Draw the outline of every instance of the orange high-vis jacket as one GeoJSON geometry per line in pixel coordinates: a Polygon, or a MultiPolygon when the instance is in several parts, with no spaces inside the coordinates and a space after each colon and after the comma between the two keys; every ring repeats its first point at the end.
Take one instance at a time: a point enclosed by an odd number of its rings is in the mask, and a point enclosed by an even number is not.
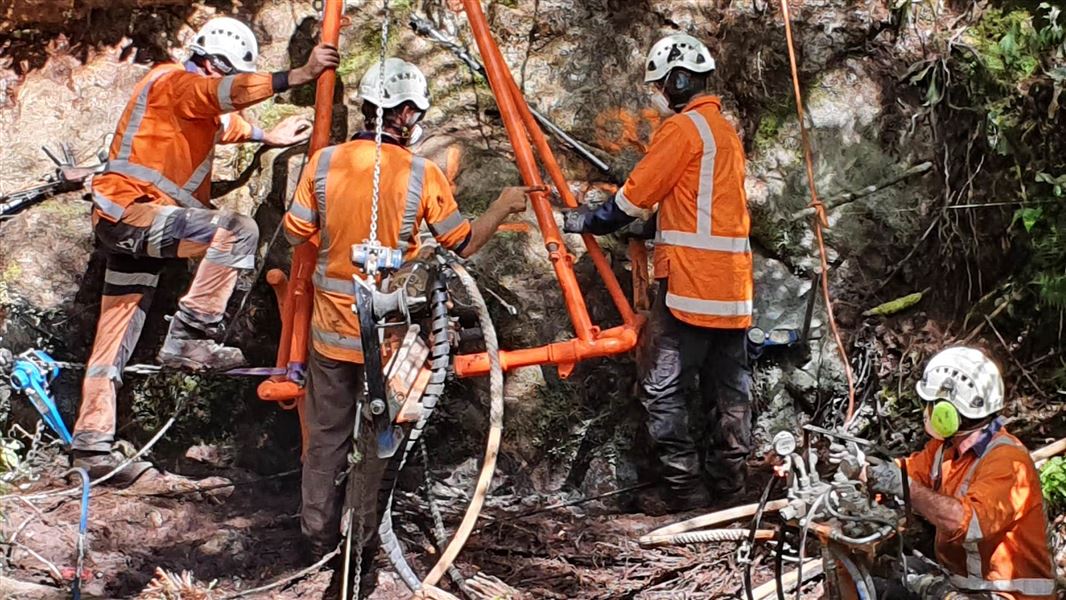
{"type": "MultiPolygon", "coordinates": [[[[296,245],[318,233],[320,238],[319,256],[313,278],[315,290],[311,329],[312,345],[318,353],[335,360],[362,363],[363,357],[358,320],[352,309],[354,298],[353,276],[365,276],[352,262],[351,246],[368,241],[370,230],[373,177],[376,151],[373,139],[359,139],[318,151],[308,162],[291,206],[283,220],[287,238],[296,245]]],[[[459,211],[446,176],[432,161],[416,156],[397,143],[383,143],[382,151],[377,237],[383,246],[403,249],[407,258],[412,258],[419,248],[418,233],[423,222],[440,244],[449,249],[461,248],[469,239],[472,225],[459,211]]]]}
{"type": "Polygon", "coordinates": [[[971,448],[959,456],[956,448],[934,439],[925,448],[906,459],[908,476],[937,492],[957,498],[964,508],[964,517],[956,531],[936,531],[935,547],[938,561],[953,574],[950,582],[962,591],[992,592],[1017,600],[1054,599],[1055,572],[1039,475],[1027,450],[1018,439],[1004,430],[999,430],[983,448],[971,448]]]}
{"type": "Polygon", "coordinates": [[[658,229],[654,254],[655,278],[668,278],[667,305],[678,319],[693,325],[710,328],[739,329],[750,327],[752,322],[753,284],[752,254],[749,241],[750,221],[745,190],[745,156],[738,134],[720,113],[721,101],[716,97],[695,98],[682,112],[665,121],[655,133],[647,154],[637,165],[615,197],[617,206],[629,216],[646,219],[658,209],[658,229]]]}
{"type": "Polygon", "coordinates": [[[269,98],[274,94],[272,75],[267,73],[252,73],[213,78],[189,71],[174,62],[157,66],[139,83],[118,124],[110,149],[106,170],[91,181],[96,215],[113,222],[120,219],[126,207],[135,202],[147,202],[191,208],[210,208],[210,187],[214,148],[217,143],[235,143],[253,140],[262,134],[234,112],[269,98]]]}

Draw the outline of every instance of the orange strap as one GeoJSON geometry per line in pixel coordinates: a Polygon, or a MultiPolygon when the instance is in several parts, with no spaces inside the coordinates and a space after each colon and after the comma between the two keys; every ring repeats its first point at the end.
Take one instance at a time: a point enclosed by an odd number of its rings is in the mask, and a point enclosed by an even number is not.
{"type": "Polygon", "coordinates": [[[849,400],[845,426],[853,420],[855,408],[855,385],[850,362],[836,323],[829,289],[827,252],[823,237],[823,229],[829,226],[824,206],[817,193],[814,174],[812,151],[804,119],[804,108],[799,80],[796,55],[793,40],[788,0],[780,0],[783,15],[791,69],[791,74],[796,101],[797,112],[805,158],[807,175],[811,200],[810,207],[815,209],[815,217],[813,227],[819,248],[820,258],[822,291],[829,323],[842,360],[848,385],[849,400]]]}

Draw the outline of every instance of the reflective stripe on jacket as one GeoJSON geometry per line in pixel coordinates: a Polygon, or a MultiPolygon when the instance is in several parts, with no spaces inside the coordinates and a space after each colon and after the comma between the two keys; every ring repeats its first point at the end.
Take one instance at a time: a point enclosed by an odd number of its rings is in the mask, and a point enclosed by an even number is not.
{"type": "Polygon", "coordinates": [[[693,325],[722,329],[748,328],[752,321],[753,283],[752,258],[749,240],[750,223],[744,186],[745,158],[739,137],[720,112],[720,100],[716,97],[701,97],[691,102],[681,114],[671,117],[657,130],[648,151],[616,195],[615,202],[625,213],[638,218],[647,218],[658,209],[658,230],[655,253],[655,277],[668,279],[667,305],[679,319],[693,325]]]}
{"type": "Polygon", "coordinates": [[[212,78],[188,71],[178,64],[166,63],[157,66],[138,84],[120,119],[110,148],[108,165],[103,173],[94,177],[91,183],[96,214],[112,222],[118,221],[127,206],[137,201],[194,208],[209,207],[211,174],[215,143],[235,143],[253,140],[254,128],[233,111],[255,104],[273,95],[272,76],[265,73],[238,74],[219,78],[212,78]]]}
{"type": "MultiPolygon", "coordinates": [[[[358,322],[353,310],[353,276],[364,276],[352,262],[352,246],[369,239],[375,150],[375,142],[360,139],[321,150],[310,159],[291,206],[283,219],[286,235],[292,243],[298,243],[318,233],[320,237],[319,255],[313,278],[315,293],[311,336],[314,349],[330,359],[363,363],[358,322]]],[[[383,146],[377,235],[380,242],[387,247],[401,247],[411,259],[419,247],[417,235],[423,222],[443,246],[454,249],[462,245],[471,233],[471,224],[459,211],[446,176],[432,161],[416,156],[400,145],[386,142],[383,146]]]]}

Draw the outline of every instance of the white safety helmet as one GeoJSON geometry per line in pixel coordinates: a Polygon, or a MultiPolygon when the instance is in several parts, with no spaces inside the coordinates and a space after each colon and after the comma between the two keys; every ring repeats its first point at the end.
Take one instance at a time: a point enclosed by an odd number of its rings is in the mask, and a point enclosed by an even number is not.
{"type": "Polygon", "coordinates": [[[1004,383],[997,365],[981,351],[965,347],[953,347],[944,350],[935,355],[926,366],[922,378],[915,387],[918,394],[926,402],[949,401],[964,418],[981,419],[998,412],[1004,408],[1004,383]]]}
{"type": "Polygon", "coordinates": [[[258,45],[254,34],[250,28],[239,20],[228,17],[218,17],[210,20],[197,32],[189,48],[193,53],[207,56],[218,55],[224,57],[237,71],[246,72],[255,72],[258,53],[258,45]]]}
{"type": "Polygon", "coordinates": [[[715,61],[706,45],[696,38],[686,34],[672,34],[661,39],[653,45],[647,57],[644,83],[649,83],[661,80],[674,68],[683,68],[696,73],[706,73],[715,70],[715,61]]]}
{"type": "Polygon", "coordinates": [[[397,58],[390,58],[385,61],[384,70],[384,83],[379,91],[379,79],[381,72],[381,65],[377,61],[368,69],[361,81],[359,88],[359,98],[386,109],[396,107],[407,101],[411,101],[420,111],[427,111],[430,105],[428,83],[420,69],[413,64],[397,58]]]}

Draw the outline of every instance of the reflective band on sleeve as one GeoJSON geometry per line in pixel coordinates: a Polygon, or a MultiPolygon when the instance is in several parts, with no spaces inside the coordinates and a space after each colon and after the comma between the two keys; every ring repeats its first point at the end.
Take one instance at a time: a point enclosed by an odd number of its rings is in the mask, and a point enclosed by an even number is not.
{"type": "Polygon", "coordinates": [[[632,203],[626,196],[624,192],[625,188],[624,186],[618,190],[615,196],[616,205],[626,214],[631,217],[642,220],[648,220],[655,211],[641,208],[632,203]]]}
{"type": "Polygon", "coordinates": [[[297,202],[293,201],[287,212],[294,218],[313,225],[317,223],[317,215],[316,211],[297,202]]]}
{"type": "Polygon", "coordinates": [[[223,77],[218,87],[218,98],[220,107],[223,112],[233,112],[235,108],[232,103],[231,96],[231,90],[237,75],[231,75],[229,76],[223,77]]]}
{"type": "Polygon", "coordinates": [[[91,365],[86,368],[85,375],[88,378],[105,378],[111,380],[120,380],[120,373],[118,368],[112,365],[91,365]]]}
{"type": "Polygon", "coordinates": [[[437,223],[428,223],[429,228],[435,237],[443,237],[453,232],[465,223],[467,220],[459,211],[455,211],[437,223]]]}
{"type": "Polygon", "coordinates": [[[304,238],[297,236],[286,230],[284,233],[286,239],[290,245],[295,246],[306,242],[307,238],[304,238]]]}

